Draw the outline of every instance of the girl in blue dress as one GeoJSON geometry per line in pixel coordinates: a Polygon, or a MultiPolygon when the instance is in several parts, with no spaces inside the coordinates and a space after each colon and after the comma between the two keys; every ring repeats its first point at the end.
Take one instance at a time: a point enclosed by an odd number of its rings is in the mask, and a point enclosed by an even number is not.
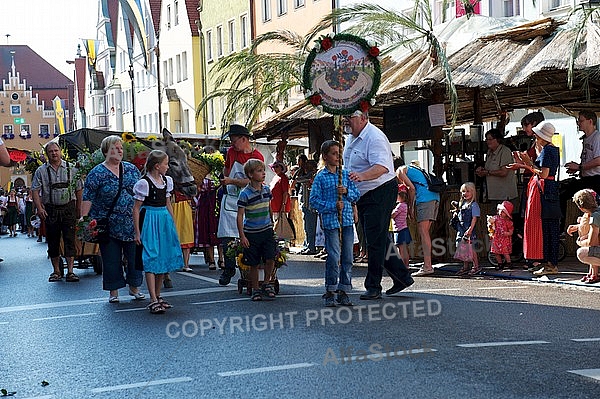
{"type": "Polygon", "coordinates": [[[171,271],[180,269],[184,266],[182,253],[174,222],[171,204],[169,198],[173,189],[173,183],[172,178],[166,175],[168,168],[168,157],[165,152],[158,150],[152,150],[148,156],[145,166],[146,173],[133,187],[135,203],[133,210],[133,215],[135,230],[135,240],[141,251],[141,258],[151,301],[148,307],[151,313],[161,313],[172,306],[161,298],[160,291],[165,274],[171,271]]]}

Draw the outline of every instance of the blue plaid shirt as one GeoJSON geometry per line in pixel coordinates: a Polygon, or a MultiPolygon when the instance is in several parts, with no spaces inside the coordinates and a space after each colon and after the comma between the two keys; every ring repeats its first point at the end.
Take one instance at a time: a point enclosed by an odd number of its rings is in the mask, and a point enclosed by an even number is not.
{"type": "MultiPolygon", "coordinates": [[[[339,228],[338,213],[336,206],[336,202],[338,198],[337,188],[338,184],[338,177],[337,173],[332,173],[326,167],[315,175],[310,194],[310,205],[319,212],[322,217],[323,229],[335,229],[339,228]]],[[[344,207],[342,213],[342,222],[343,226],[352,226],[354,222],[352,204],[356,202],[360,197],[360,193],[353,181],[349,179],[347,170],[342,170],[342,185],[348,189],[348,193],[342,196],[344,203],[344,207]]]]}

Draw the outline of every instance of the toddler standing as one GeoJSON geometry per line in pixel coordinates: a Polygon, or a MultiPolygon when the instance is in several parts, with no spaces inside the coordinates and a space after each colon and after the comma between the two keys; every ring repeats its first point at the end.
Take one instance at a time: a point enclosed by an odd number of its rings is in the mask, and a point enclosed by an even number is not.
{"type": "Polygon", "coordinates": [[[497,215],[493,216],[492,221],[494,228],[493,232],[491,235],[492,240],[490,252],[494,254],[497,262],[496,270],[501,270],[505,268],[511,268],[512,238],[514,230],[512,218],[513,204],[509,201],[504,201],[497,206],[497,215]]]}
{"type": "Polygon", "coordinates": [[[173,189],[173,182],[171,177],[166,175],[169,160],[167,154],[160,150],[154,150],[149,153],[145,166],[145,175],[133,186],[134,200],[133,216],[135,232],[135,240],[141,253],[141,258],[151,301],[148,307],[151,313],[162,313],[172,306],[160,296],[161,284],[166,273],[175,270],[180,269],[184,266],[182,252],[174,223],[172,206],[169,198],[173,189]]]}
{"type": "Polygon", "coordinates": [[[409,264],[409,256],[408,245],[413,241],[407,223],[407,217],[408,209],[407,202],[408,196],[407,191],[399,189],[397,200],[397,204],[391,215],[394,222],[394,241],[400,254],[402,260],[407,268],[409,264]]]}
{"type": "Polygon", "coordinates": [[[458,205],[458,218],[456,242],[457,249],[462,241],[466,241],[470,248],[472,259],[473,267],[471,268],[468,261],[463,260],[463,267],[456,275],[467,275],[472,276],[478,274],[481,270],[479,266],[477,255],[473,248],[473,242],[476,238],[475,229],[476,223],[480,215],[480,208],[476,200],[476,189],[475,184],[471,182],[466,182],[461,187],[461,198],[458,205]]]}

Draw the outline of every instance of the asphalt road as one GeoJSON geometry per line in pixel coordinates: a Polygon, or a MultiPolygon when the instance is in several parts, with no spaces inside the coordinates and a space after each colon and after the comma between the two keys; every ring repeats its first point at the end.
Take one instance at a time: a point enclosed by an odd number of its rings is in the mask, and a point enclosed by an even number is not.
{"type": "MultiPolygon", "coordinates": [[[[377,301],[359,301],[366,268],[354,267],[353,308],[324,308],[321,304],[324,263],[311,257],[292,256],[288,266],[278,272],[282,292],[274,302],[252,303],[246,294],[239,295],[235,286],[219,287],[217,271],[209,271],[201,256],[192,256],[193,273],[174,273],[174,287],[163,294],[175,306],[162,315],[151,315],[145,308],[147,301],[134,301],[123,288],[120,304],[108,304],[108,293],[101,290],[101,278],[90,269],[79,270],[80,283],[47,283],[51,268],[45,256],[45,246],[23,236],[12,238],[3,235],[0,241],[0,310],[0,387],[20,398],[235,398],[239,397],[276,398],[376,397],[391,398],[600,398],[600,305],[598,289],[483,277],[464,279],[449,276],[421,278],[406,292],[377,301]]],[[[388,289],[392,282],[386,276],[383,287],[388,289]]]]}

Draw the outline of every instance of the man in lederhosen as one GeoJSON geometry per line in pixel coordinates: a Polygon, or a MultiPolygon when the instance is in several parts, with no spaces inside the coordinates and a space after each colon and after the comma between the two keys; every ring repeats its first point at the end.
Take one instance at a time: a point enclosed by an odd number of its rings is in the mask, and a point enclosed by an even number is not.
{"type": "Polygon", "coordinates": [[[59,263],[61,237],[64,244],[64,255],[67,261],[67,274],[65,278],[67,282],[76,282],[80,279],[73,271],[75,251],[75,232],[76,222],[81,213],[82,187],[81,179],[76,181],[76,169],[63,160],[59,145],[55,142],[50,142],[44,147],[47,162],[38,168],[33,177],[32,187],[33,200],[36,207],[38,216],[45,221],[46,229],[46,239],[48,246],[48,253],[54,270],[49,278],[50,282],[60,281],[62,277],[62,270],[59,263]]]}

